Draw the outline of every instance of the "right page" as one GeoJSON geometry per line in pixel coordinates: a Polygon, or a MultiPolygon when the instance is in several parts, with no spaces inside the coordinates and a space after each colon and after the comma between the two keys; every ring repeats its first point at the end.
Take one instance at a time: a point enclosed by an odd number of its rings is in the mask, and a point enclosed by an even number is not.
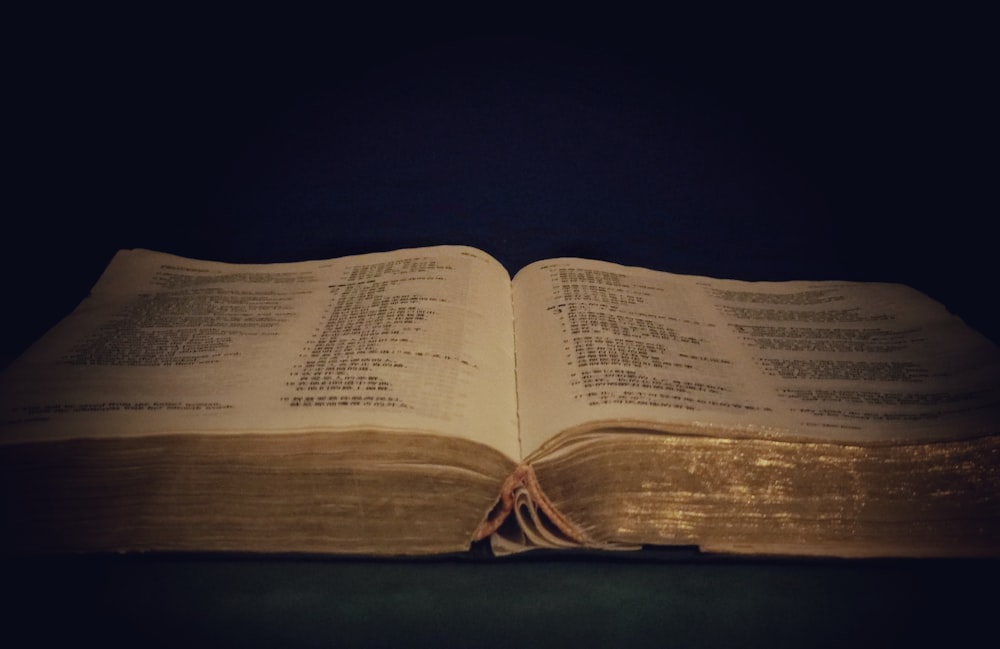
{"type": "Polygon", "coordinates": [[[527,458],[559,443],[559,437],[598,429],[623,428],[706,435],[833,441],[854,445],[970,437],[995,433],[1000,412],[1000,356],[997,347],[925,295],[902,285],[824,281],[748,282],[679,275],[580,259],[553,259],[525,267],[513,280],[522,453],[527,458]]]}

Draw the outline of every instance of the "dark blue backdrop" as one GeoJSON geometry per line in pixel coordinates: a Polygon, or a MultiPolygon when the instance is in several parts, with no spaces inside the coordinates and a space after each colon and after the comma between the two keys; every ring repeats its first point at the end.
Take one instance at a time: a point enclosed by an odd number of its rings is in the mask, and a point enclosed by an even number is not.
{"type": "Polygon", "coordinates": [[[503,16],[461,25],[414,16],[340,15],[292,25],[267,16],[134,16],[125,24],[88,15],[43,22],[44,30],[21,43],[12,73],[12,193],[2,254],[10,309],[2,357],[10,357],[81,299],[116,248],[140,246],[229,261],[295,260],[439,243],[463,243],[483,247],[514,271],[532,260],[557,255],[588,256],[668,270],[745,278],[840,278],[903,281],[929,292],[997,339],[988,283],[995,279],[990,221],[996,215],[994,101],[989,82],[996,47],[976,18],[869,12],[863,15],[803,15],[791,23],[750,15],[693,23],[678,15],[545,20],[503,16]]]}

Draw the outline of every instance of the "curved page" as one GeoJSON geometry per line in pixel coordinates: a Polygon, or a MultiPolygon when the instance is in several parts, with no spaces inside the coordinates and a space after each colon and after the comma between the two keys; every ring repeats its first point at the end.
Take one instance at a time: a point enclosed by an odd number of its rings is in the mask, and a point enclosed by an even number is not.
{"type": "Polygon", "coordinates": [[[579,259],[559,259],[535,263],[519,272],[513,281],[522,445],[526,457],[548,444],[557,433],[608,428],[719,435],[833,440],[848,443],[881,443],[995,434],[1000,405],[1000,354],[995,346],[925,295],[901,285],[839,282],[747,282],[678,275],[579,259]]]}
{"type": "Polygon", "coordinates": [[[419,431],[462,438],[491,446],[515,460],[518,456],[511,303],[508,273],[496,260],[473,248],[447,246],[364,255],[333,260],[261,265],[238,265],[195,260],[142,250],[120,251],[80,307],[4,373],[0,403],[2,443],[50,440],[71,437],[108,437],[176,433],[389,430],[419,431]]]}

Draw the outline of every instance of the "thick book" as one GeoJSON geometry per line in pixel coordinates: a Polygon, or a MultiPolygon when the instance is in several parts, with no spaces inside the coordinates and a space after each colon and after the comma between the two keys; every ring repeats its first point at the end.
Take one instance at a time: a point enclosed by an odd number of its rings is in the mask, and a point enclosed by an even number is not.
{"type": "Polygon", "coordinates": [[[0,548],[9,553],[168,551],[385,555],[441,555],[489,545],[497,555],[539,548],[633,549],[651,546],[694,546],[707,553],[838,557],[997,556],[1000,550],[1000,351],[934,300],[904,285],[834,281],[750,282],[681,275],[575,258],[540,260],[511,276],[497,260],[472,247],[440,246],[296,263],[242,265],[196,260],[145,250],[119,251],[83,303],[0,375],[0,516],[5,523],[0,548]]]}

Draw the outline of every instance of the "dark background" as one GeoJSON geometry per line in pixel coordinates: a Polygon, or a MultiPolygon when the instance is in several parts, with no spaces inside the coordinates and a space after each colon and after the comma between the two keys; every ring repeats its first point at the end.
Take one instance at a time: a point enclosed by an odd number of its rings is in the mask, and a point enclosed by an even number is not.
{"type": "Polygon", "coordinates": [[[62,13],[10,25],[15,37],[6,63],[7,149],[10,166],[2,255],[8,310],[2,360],[8,360],[82,299],[117,248],[148,247],[184,255],[240,262],[298,260],[437,243],[462,243],[483,247],[514,271],[530,261],[557,255],[589,256],[666,270],[753,279],[842,278],[908,282],[929,293],[997,340],[992,294],[997,157],[996,43],[986,17],[954,11],[812,11],[798,14],[749,12],[702,16],[678,13],[588,15],[503,11],[465,16],[409,14],[387,9],[313,16],[260,13],[62,13]]]}
{"type": "MultiPolygon", "coordinates": [[[[675,11],[578,15],[503,6],[478,7],[469,15],[405,13],[391,7],[295,16],[260,13],[51,11],[50,15],[11,16],[4,77],[6,175],[2,247],[5,309],[0,361],[5,364],[82,299],[116,249],[135,246],[233,262],[288,261],[442,243],[473,244],[493,254],[513,272],[530,261],[558,255],[586,256],[665,270],[752,279],[857,279],[907,282],[929,293],[996,341],[1000,336],[994,305],[997,144],[996,41],[987,17],[956,10],[822,10],[768,14],[757,10],[698,17],[675,11]]],[[[536,560],[509,565],[463,561],[369,562],[243,558],[96,558],[5,562],[7,596],[20,601],[11,618],[49,639],[68,626],[86,635],[169,640],[318,643],[347,638],[368,644],[458,642],[483,632],[492,646],[534,633],[552,642],[635,644],[637,632],[690,644],[828,645],[972,638],[997,602],[995,562],[861,562],[536,560]]]]}

